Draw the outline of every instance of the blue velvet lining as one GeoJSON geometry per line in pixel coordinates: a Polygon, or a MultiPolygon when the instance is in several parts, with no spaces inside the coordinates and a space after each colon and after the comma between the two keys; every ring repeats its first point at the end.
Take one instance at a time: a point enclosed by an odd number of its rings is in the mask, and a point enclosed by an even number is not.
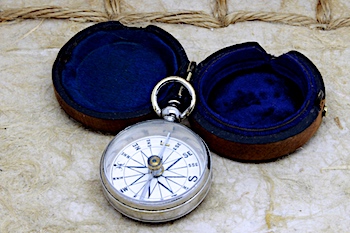
{"type": "MultiPolygon", "coordinates": [[[[305,64],[299,53],[291,52],[276,58],[268,54],[256,43],[247,43],[226,48],[212,55],[200,64],[195,75],[194,85],[197,91],[199,102],[195,111],[194,115],[198,114],[211,124],[226,132],[232,132],[244,136],[259,136],[276,134],[295,126],[301,122],[311,112],[315,112],[315,103],[319,89],[314,77],[314,70],[309,67],[309,63],[305,64]]],[[[230,138],[226,133],[224,138],[230,138]]]]}
{"type": "Polygon", "coordinates": [[[115,113],[132,112],[147,108],[150,108],[150,95],[153,88],[161,79],[167,76],[175,74],[179,67],[177,55],[173,48],[152,32],[141,29],[117,28],[119,29],[105,31],[103,30],[95,32],[85,37],[74,47],[69,60],[62,71],[62,84],[68,95],[75,102],[82,107],[93,111],[105,113],[115,113]]]}
{"type": "Polygon", "coordinates": [[[252,70],[247,70],[244,72],[236,72],[226,76],[216,84],[207,97],[208,106],[223,119],[229,119],[230,122],[243,128],[268,128],[290,118],[295,114],[302,105],[304,96],[296,84],[290,80],[274,72],[270,67],[263,66],[252,70]]]}

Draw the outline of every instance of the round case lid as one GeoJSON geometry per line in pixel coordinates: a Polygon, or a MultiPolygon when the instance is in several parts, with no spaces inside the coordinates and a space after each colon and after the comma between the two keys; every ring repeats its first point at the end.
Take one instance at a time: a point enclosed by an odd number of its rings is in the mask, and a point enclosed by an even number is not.
{"type": "Polygon", "coordinates": [[[129,125],[139,121],[155,117],[150,100],[152,89],[159,81],[165,77],[173,75],[181,75],[182,70],[186,68],[188,61],[187,55],[178,41],[168,33],[158,27],[150,26],[143,28],[127,27],[117,22],[106,22],[94,25],[78,33],[65,44],[60,51],[53,65],[52,76],[56,96],[63,109],[72,117],[86,126],[95,130],[113,133],[117,132],[129,125]]]}
{"type": "Polygon", "coordinates": [[[198,95],[197,107],[191,116],[191,125],[205,140],[211,149],[219,154],[232,159],[243,161],[261,161],[272,160],[292,152],[305,143],[316,131],[321,122],[322,112],[324,104],[325,92],[324,84],[320,73],[308,58],[296,51],[292,51],[277,57],[268,54],[254,41],[225,48],[211,55],[198,65],[194,77],[194,86],[198,95]]]}

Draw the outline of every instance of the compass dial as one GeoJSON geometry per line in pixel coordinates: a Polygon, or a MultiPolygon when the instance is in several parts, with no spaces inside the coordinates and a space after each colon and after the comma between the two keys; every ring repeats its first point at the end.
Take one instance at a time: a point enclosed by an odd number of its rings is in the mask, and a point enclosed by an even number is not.
{"type": "Polygon", "coordinates": [[[102,156],[100,169],[101,179],[106,197],[113,207],[125,215],[138,220],[149,222],[163,222],[178,218],[188,213],[201,203],[209,190],[211,182],[211,165],[210,152],[201,138],[185,126],[180,124],[161,120],[151,120],[134,125],[122,131],[110,142],[102,156]]]}
{"type": "Polygon", "coordinates": [[[150,136],[142,138],[131,143],[122,149],[115,157],[113,161],[113,168],[111,169],[110,178],[114,188],[124,195],[138,200],[159,201],[170,199],[182,194],[187,191],[195,185],[201,175],[201,164],[195,151],[186,143],[171,137],[166,141],[165,136],[150,136]],[[160,164],[160,174],[153,174],[149,167],[148,159],[154,157],[158,157],[164,147],[165,148],[162,154],[162,160],[160,164]]]}

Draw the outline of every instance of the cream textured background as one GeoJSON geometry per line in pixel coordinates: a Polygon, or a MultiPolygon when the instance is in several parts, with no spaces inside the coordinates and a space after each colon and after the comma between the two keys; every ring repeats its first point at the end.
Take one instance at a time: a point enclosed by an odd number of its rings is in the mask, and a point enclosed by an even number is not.
{"type": "MultiPolygon", "coordinates": [[[[257,41],[271,54],[278,55],[296,49],[311,59],[324,77],[329,113],[315,136],[302,148],[293,154],[273,163],[257,164],[245,164],[227,160],[213,153],[214,178],[211,190],[204,202],[193,212],[181,219],[165,224],[143,224],[122,216],[109,205],[103,196],[99,178],[99,160],[104,149],[113,136],[87,130],[67,116],[60,108],[54,96],[51,75],[52,64],[60,48],[76,33],[93,24],[62,20],[38,19],[39,20],[7,21],[0,23],[0,215],[0,232],[202,232],[348,232],[350,228],[350,134],[350,86],[349,81],[350,61],[350,27],[344,27],[334,30],[322,30],[318,28],[257,21],[236,23],[227,27],[211,29],[182,24],[152,23],[170,32],[184,47],[190,59],[199,62],[212,53],[226,46],[249,41],[257,41]]],[[[317,1],[287,0],[244,1],[227,0],[228,13],[239,11],[272,11],[284,13],[295,13],[315,18],[317,1]]],[[[187,1],[135,0],[122,3],[125,12],[140,12],[194,10],[211,14],[215,6],[214,2],[199,0],[187,1]]],[[[103,1],[95,0],[83,1],[1,0],[0,10],[47,5],[67,7],[71,9],[93,9],[97,11],[104,11],[103,1]]],[[[350,3],[345,0],[334,0],[330,2],[332,20],[341,17],[347,17],[350,13],[350,3]]]]}

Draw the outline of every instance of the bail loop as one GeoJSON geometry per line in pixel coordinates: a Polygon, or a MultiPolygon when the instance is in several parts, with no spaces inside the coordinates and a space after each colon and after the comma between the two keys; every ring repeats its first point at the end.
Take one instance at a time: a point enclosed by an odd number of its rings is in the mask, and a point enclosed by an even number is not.
{"type": "MultiPolygon", "coordinates": [[[[151,100],[153,108],[157,115],[163,118],[168,121],[175,121],[180,122],[192,112],[195,106],[196,100],[196,96],[195,91],[191,84],[186,80],[180,77],[176,76],[171,76],[166,78],[165,78],[158,83],[154,88],[151,95],[151,100]],[[177,100],[170,100],[168,103],[169,105],[162,109],[159,107],[158,100],[158,94],[161,88],[167,84],[175,82],[182,84],[181,88],[179,92],[180,97],[182,93],[182,88],[185,87],[188,91],[191,97],[191,101],[189,106],[182,112],[177,108],[181,103],[177,100]]],[[[192,73],[190,71],[187,77],[190,77],[192,73]]]]}

